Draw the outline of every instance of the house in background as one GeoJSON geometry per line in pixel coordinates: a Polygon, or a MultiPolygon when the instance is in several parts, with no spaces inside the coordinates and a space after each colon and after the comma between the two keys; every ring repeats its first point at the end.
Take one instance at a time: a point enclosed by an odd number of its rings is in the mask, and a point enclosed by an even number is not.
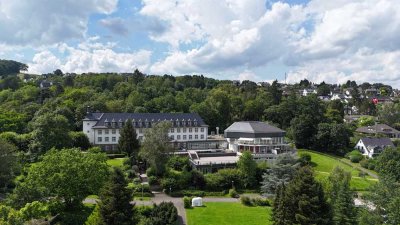
{"type": "Polygon", "coordinates": [[[400,131],[396,130],[396,129],[389,126],[385,124],[378,124],[371,126],[361,127],[357,128],[356,131],[357,132],[365,134],[372,135],[381,134],[386,136],[389,138],[400,138],[400,131]]]}
{"type": "Polygon", "coordinates": [[[393,143],[390,139],[391,138],[376,138],[364,137],[366,138],[361,138],[357,143],[355,147],[355,149],[359,150],[362,154],[369,157],[370,158],[372,158],[380,154],[386,148],[391,147],[395,147],[393,143]]]}

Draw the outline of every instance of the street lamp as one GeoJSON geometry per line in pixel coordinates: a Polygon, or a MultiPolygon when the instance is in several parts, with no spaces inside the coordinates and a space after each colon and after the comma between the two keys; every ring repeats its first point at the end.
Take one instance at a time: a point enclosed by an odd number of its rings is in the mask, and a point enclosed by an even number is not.
{"type": "Polygon", "coordinates": [[[172,192],[172,190],[171,185],[169,189],[170,189],[170,196],[172,192]]]}
{"type": "Polygon", "coordinates": [[[234,189],[234,181],[232,179],[231,183],[232,181],[232,189],[234,189]]]}

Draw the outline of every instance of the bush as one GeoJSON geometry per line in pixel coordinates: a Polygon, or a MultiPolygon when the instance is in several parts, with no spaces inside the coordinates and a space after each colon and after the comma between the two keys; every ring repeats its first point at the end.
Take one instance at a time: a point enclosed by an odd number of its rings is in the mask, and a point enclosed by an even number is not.
{"type": "Polygon", "coordinates": [[[354,150],[350,152],[345,155],[346,158],[350,159],[351,162],[356,163],[360,162],[364,157],[358,150],[354,150]]]}
{"type": "Polygon", "coordinates": [[[302,166],[309,165],[311,161],[311,155],[308,153],[301,153],[299,159],[298,159],[302,166]]]}
{"type": "Polygon", "coordinates": [[[360,177],[364,178],[367,174],[365,172],[361,171],[359,171],[359,177],[360,177]]]}
{"type": "Polygon", "coordinates": [[[148,182],[151,186],[152,185],[158,184],[158,180],[156,176],[149,176],[148,178],[148,182]]]}
{"type": "Polygon", "coordinates": [[[252,199],[253,205],[258,206],[269,206],[271,205],[268,199],[257,198],[253,198],[255,199],[252,199]]]}
{"type": "Polygon", "coordinates": [[[242,204],[248,206],[252,206],[252,202],[250,198],[246,196],[241,196],[240,199],[242,204]]]}
{"type": "Polygon", "coordinates": [[[189,158],[187,157],[177,156],[174,156],[170,157],[167,163],[167,167],[179,171],[183,171],[185,167],[187,169],[191,168],[190,165],[189,158]]]}
{"type": "Polygon", "coordinates": [[[238,198],[239,196],[236,190],[234,189],[230,189],[229,192],[229,196],[232,198],[238,198]]]}
{"type": "Polygon", "coordinates": [[[361,155],[351,155],[349,158],[351,162],[356,163],[360,162],[363,158],[363,156],[361,155]]]}
{"type": "Polygon", "coordinates": [[[184,208],[191,208],[191,206],[192,198],[190,197],[185,196],[184,198],[183,196],[184,208]]]}
{"type": "Polygon", "coordinates": [[[270,206],[270,203],[268,199],[256,198],[251,198],[247,196],[241,196],[240,199],[242,204],[248,206],[260,206],[264,207],[266,206],[270,206]]]}
{"type": "Polygon", "coordinates": [[[221,191],[227,189],[232,188],[232,184],[233,184],[235,188],[241,188],[242,186],[241,178],[241,174],[239,170],[237,169],[222,169],[217,172],[218,173],[207,174],[205,175],[206,181],[206,186],[208,190],[214,191],[219,190],[221,191]]]}
{"type": "Polygon", "coordinates": [[[155,170],[153,170],[155,169],[151,167],[147,169],[146,172],[146,173],[148,177],[152,176],[156,176],[157,175],[155,170]]]}

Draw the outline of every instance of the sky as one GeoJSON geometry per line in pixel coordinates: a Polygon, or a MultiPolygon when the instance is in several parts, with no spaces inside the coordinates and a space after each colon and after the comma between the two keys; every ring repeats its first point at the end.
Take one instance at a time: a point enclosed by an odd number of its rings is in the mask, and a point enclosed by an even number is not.
{"type": "Polygon", "coordinates": [[[199,74],[218,79],[229,79],[263,81],[297,82],[305,78],[315,82],[343,83],[349,80],[374,83],[381,82],[400,88],[400,0],[284,0],[280,1],[270,0],[90,0],[0,0],[0,58],[16,60],[28,64],[30,73],[48,73],[60,68],[64,72],[84,73],[89,72],[131,72],[136,68],[145,73],[161,75],[166,74],[176,75],[199,74]]]}

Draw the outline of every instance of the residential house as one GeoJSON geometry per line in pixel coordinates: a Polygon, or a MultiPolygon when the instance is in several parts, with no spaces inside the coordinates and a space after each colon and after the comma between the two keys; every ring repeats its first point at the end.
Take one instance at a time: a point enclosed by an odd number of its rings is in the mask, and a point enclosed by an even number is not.
{"type": "Polygon", "coordinates": [[[396,130],[396,129],[389,126],[385,124],[375,124],[377,125],[370,126],[360,127],[356,129],[356,133],[357,132],[365,134],[374,135],[379,134],[387,136],[389,138],[400,138],[400,131],[396,130]]]}
{"type": "Polygon", "coordinates": [[[390,138],[376,138],[364,137],[366,138],[361,138],[357,143],[355,147],[355,149],[359,150],[362,154],[370,158],[372,158],[380,154],[386,148],[390,147],[394,147],[394,145],[390,138]]]}
{"type": "Polygon", "coordinates": [[[317,89],[311,88],[309,89],[303,89],[303,91],[301,93],[302,96],[307,96],[313,94],[317,94],[317,89]]]}

